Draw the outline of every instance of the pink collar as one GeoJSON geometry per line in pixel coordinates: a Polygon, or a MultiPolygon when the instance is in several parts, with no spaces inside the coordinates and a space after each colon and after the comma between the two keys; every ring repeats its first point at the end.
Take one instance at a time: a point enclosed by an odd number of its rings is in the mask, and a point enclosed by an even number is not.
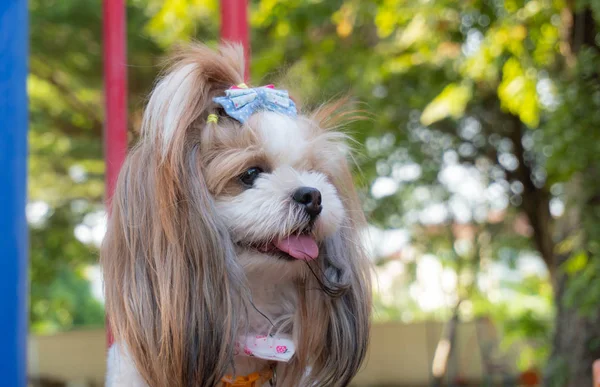
{"type": "Polygon", "coordinates": [[[280,334],[282,335],[255,335],[241,336],[235,344],[234,355],[239,356],[247,356],[256,357],[261,359],[285,362],[288,362],[295,352],[295,345],[290,335],[280,334]]]}

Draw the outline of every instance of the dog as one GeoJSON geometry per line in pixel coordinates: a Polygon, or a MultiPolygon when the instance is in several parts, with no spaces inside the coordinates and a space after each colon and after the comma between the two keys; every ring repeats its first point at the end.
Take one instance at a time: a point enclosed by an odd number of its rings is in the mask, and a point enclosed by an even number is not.
{"type": "Polygon", "coordinates": [[[347,136],[337,130],[348,115],[344,100],[326,104],[311,112],[303,112],[287,92],[270,86],[253,88],[245,86],[243,49],[237,45],[224,45],[216,52],[200,44],[192,44],[176,54],[172,63],[154,87],[144,113],[139,143],[128,153],[111,200],[111,213],[101,253],[108,321],[115,340],[108,354],[107,386],[142,386],[165,387],[269,385],[286,386],[347,386],[364,360],[369,338],[371,306],[370,262],[361,244],[361,232],[366,225],[347,160],[351,154],[347,136]]]}

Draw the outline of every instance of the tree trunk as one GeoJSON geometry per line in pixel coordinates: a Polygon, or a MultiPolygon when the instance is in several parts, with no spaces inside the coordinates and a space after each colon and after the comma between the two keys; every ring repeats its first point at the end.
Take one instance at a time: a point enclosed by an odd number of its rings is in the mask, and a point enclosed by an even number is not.
{"type": "MultiPolygon", "coordinates": [[[[563,265],[569,257],[568,253],[559,256],[554,250],[554,270],[551,270],[554,288],[556,312],[554,334],[551,354],[546,370],[544,384],[549,387],[580,387],[593,386],[592,366],[594,361],[600,358],[600,322],[596,313],[584,315],[577,304],[577,300],[569,306],[565,302],[565,295],[569,286],[569,277],[564,271],[563,265]]],[[[580,246],[588,252],[588,265],[594,264],[600,257],[592,251],[587,250],[586,245],[597,237],[596,233],[591,227],[598,227],[600,221],[598,197],[600,193],[597,182],[600,175],[594,166],[589,166],[581,175],[574,177],[569,183],[567,189],[567,211],[557,225],[557,239],[562,240],[572,234],[574,230],[582,230],[584,236],[580,246]]],[[[591,9],[587,7],[575,12],[574,1],[568,1],[569,13],[567,19],[570,23],[565,37],[572,57],[570,62],[575,63],[575,57],[582,47],[592,47],[598,49],[596,41],[597,27],[591,9]]]]}
{"type": "Polygon", "coordinates": [[[559,273],[555,282],[555,301],[556,305],[555,330],[552,345],[552,352],[546,370],[544,385],[550,387],[578,387],[593,386],[592,371],[592,365],[595,360],[600,358],[600,350],[595,343],[600,337],[600,324],[595,317],[584,317],[576,307],[569,307],[564,304],[564,296],[567,284],[567,276],[563,273],[559,273]]]}

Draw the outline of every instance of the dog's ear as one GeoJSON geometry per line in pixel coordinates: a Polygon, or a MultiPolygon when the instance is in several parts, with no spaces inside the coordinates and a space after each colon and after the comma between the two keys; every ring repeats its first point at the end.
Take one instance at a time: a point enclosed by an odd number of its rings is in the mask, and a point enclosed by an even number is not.
{"type": "Polygon", "coordinates": [[[131,151],[121,171],[112,202],[112,211],[101,254],[105,285],[107,315],[116,341],[126,347],[141,375],[150,386],[211,386],[217,384],[233,360],[233,344],[242,311],[239,300],[243,277],[235,258],[234,246],[226,228],[216,215],[213,200],[206,186],[201,163],[198,126],[213,95],[241,79],[241,69],[235,67],[237,49],[229,47],[226,55],[215,53],[201,46],[196,46],[177,62],[157,85],[150,99],[144,120],[143,135],[138,146],[131,151]]]}
{"type": "Polygon", "coordinates": [[[371,289],[371,265],[362,246],[360,232],[366,229],[366,222],[355,190],[351,173],[348,164],[341,156],[334,172],[330,177],[344,205],[346,217],[336,233],[324,240],[324,250],[320,259],[309,263],[312,273],[300,287],[300,306],[297,316],[299,347],[299,359],[305,356],[311,369],[305,385],[346,386],[358,371],[366,353],[369,339],[372,296],[371,289]]]}
{"type": "Polygon", "coordinates": [[[223,94],[225,90],[244,81],[244,69],[243,48],[239,45],[225,44],[218,53],[200,44],[193,44],[182,49],[173,56],[172,64],[160,79],[152,92],[144,114],[142,125],[142,135],[159,149],[163,157],[171,155],[183,146],[183,142],[188,140],[188,131],[194,128],[199,119],[206,119],[210,112],[209,108],[217,106],[211,99],[223,94]]]}

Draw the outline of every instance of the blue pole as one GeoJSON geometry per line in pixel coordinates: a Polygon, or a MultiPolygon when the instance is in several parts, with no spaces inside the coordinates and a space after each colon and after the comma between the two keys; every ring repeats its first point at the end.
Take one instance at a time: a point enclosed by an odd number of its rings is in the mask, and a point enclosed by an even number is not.
{"type": "Polygon", "coordinates": [[[28,300],[27,266],[28,254],[27,224],[25,215],[27,163],[27,137],[28,115],[26,86],[28,54],[28,23],[27,0],[0,0],[0,385],[10,387],[26,387],[27,312],[28,300]]]}

